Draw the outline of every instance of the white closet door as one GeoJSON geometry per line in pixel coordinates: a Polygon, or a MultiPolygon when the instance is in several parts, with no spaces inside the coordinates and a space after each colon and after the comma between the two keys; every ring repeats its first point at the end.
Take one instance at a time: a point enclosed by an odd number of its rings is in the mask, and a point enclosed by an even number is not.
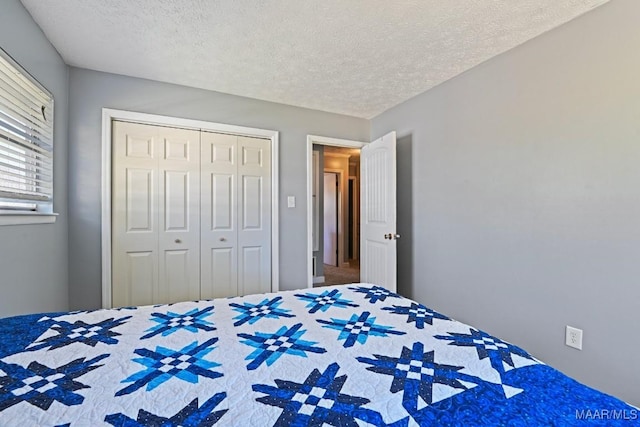
{"type": "Polygon", "coordinates": [[[112,245],[113,271],[112,294],[113,306],[144,305],[194,299],[199,297],[199,147],[199,132],[122,122],[113,123],[112,245]]]}
{"type": "Polygon", "coordinates": [[[242,295],[271,291],[271,165],[270,140],[222,134],[202,132],[201,180],[202,186],[201,279],[201,294],[203,298],[212,298],[242,295]]]}
{"type": "Polygon", "coordinates": [[[157,174],[158,152],[157,129],[151,126],[134,125],[129,123],[113,122],[112,248],[113,279],[112,284],[112,302],[114,307],[147,304],[153,303],[153,297],[158,287],[158,253],[157,174]]]}
{"type": "Polygon", "coordinates": [[[201,137],[202,144],[201,165],[201,185],[202,191],[201,202],[201,297],[206,299],[238,295],[238,262],[237,258],[238,238],[237,213],[237,136],[206,132],[202,132],[201,137]]]}
{"type": "Polygon", "coordinates": [[[158,298],[154,303],[167,303],[200,299],[200,178],[199,174],[200,162],[200,131],[159,127],[160,134],[161,156],[159,160],[159,247],[160,264],[158,298]]]}
{"type": "Polygon", "coordinates": [[[239,270],[238,285],[239,295],[271,292],[271,163],[270,140],[246,137],[238,137],[238,245],[239,270]]]}

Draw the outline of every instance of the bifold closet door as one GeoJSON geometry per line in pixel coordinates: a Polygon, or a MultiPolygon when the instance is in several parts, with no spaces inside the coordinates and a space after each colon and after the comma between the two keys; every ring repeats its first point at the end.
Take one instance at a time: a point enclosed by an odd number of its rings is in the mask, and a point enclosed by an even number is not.
{"type": "Polygon", "coordinates": [[[200,299],[199,255],[200,227],[199,219],[200,209],[199,165],[200,161],[200,132],[196,131],[115,121],[113,126],[112,221],[112,303],[114,307],[123,306],[153,304],[200,299]]]}
{"type": "Polygon", "coordinates": [[[216,298],[271,291],[271,141],[267,139],[245,137],[207,132],[202,132],[201,157],[201,298],[216,298]]]}

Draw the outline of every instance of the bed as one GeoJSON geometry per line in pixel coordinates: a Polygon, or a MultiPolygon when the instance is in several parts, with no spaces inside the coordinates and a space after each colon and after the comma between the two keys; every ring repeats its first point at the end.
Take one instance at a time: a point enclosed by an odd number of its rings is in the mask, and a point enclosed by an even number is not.
{"type": "Polygon", "coordinates": [[[0,426],[317,426],[508,425],[631,425],[638,422],[637,409],[579,383],[539,361],[520,348],[373,284],[355,284],[205,301],[93,311],[29,315],[0,319],[0,426]]]}

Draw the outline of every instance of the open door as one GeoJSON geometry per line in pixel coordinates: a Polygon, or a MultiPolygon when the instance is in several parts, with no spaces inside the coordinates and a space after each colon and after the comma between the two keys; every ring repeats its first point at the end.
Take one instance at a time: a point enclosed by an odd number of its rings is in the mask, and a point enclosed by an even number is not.
{"type": "Polygon", "coordinates": [[[396,232],[396,133],[392,132],[364,146],[361,151],[361,281],[378,285],[386,288],[393,292],[397,290],[397,247],[396,240],[400,237],[396,232]]]}

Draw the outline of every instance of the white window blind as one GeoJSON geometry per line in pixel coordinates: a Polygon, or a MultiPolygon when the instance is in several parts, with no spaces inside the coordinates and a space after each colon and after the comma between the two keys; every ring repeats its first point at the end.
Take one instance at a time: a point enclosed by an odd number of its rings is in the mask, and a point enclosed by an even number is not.
{"type": "Polygon", "coordinates": [[[52,212],[53,180],[53,96],[37,82],[8,55],[0,49],[0,210],[31,211],[40,211],[48,213],[52,212]]]}

